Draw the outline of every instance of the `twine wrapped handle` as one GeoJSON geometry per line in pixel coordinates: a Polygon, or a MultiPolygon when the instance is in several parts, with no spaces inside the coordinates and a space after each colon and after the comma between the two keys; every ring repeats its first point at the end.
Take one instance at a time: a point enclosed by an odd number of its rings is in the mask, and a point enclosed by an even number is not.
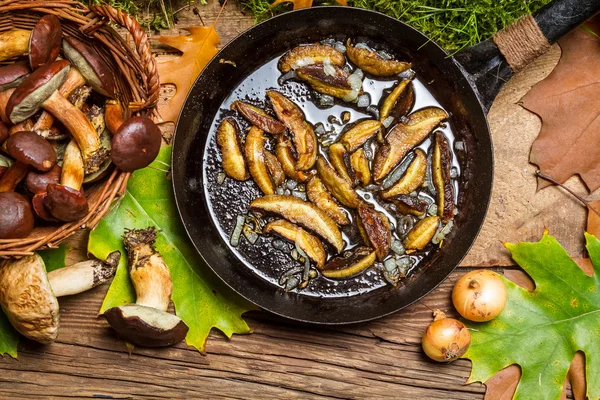
{"type": "Polygon", "coordinates": [[[132,35],[137,53],[141,60],[144,67],[143,76],[147,98],[145,102],[140,104],[130,104],[130,109],[135,112],[145,109],[150,109],[155,108],[158,102],[160,87],[159,76],[155,60],[153,56],[147,34],[135,18],[132,17],[120,9],[116,9],[109,5],[101,6],[89,6],[90,10],[95,14],[103,18],[95,23],[82,27],[82,31],[87,34],[92,34],[98,29],[106,24],[106,19],[123,27],[132,35]]]}
{"type": "Polygon", "coordinates": [[[521,18],[506,28],[496,33],[492,39],[512,69],[515,73],[521,70],[535,59],[546,52],[550,49],[550,44],[533,17],[534,16],[528,15],[521,18]]]}

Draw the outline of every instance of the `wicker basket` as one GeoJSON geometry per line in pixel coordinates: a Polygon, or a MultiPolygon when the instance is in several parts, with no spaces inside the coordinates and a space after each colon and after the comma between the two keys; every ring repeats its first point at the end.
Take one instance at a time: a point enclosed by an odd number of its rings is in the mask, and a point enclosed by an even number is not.
{"type": "MultiPolygon", "coordinates": [[[[117,96],[123,105],[128,105],[126,113],[157,116],[156,108],[159,92],[159,81],[156,66],[145,31],[134,18],[119,10],[107,5],[88,7],[77,1],[71,0],[0,0],[0,32],[12,29],[32,29],[40,17],[45,14],[55,14],[61,21],[64,36],[73,36],[93,46],[109,64],[115,73],[117,96]],[[118,33],[109,22],[128,30],[127,40],[118,33]]],[[[130,175],[115,168],[104,180],[85,187],[90,213],[79,221],[57,225],[38,226],[28,237],[21,239],[0,239],[0,257],[20,256],[29,254],[35,250],[54,247],[80,229],[94,227],[111,208],[124,192],[130,175]]]]}

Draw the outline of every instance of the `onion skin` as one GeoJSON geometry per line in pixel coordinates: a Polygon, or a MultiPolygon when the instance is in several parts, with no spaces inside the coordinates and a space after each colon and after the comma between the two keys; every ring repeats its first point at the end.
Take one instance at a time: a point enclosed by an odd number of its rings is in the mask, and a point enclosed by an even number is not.
{"type": "Polygon", "coordinates": [[[454,306],[461,316],[468,320],[476,322],[484,322],[489,321],[497,317],[503,310],[507,302],[507,290],[505,285],[499,275],[492,271],[486,270],[475,270],[466,274],[457,281],[453,289],[452,295],[452,299],[454,306]]]}
{"type": "Polygon", "coordinates": [[[465,325],[461,322],[451,318],[447,318],[441,313],[441,319],[436,318],[428,327],[422,339],[422,347],[426,355],[433,360],[439,362],[451,362],[461,357],[467,350],[471,342],[471,337],[469,332],[465,325]]]}

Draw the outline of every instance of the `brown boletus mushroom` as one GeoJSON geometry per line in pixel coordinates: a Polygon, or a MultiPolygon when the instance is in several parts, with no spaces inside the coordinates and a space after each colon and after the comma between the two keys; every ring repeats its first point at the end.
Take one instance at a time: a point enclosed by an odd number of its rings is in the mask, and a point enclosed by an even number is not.
{"type": "Polygon", "coordinates": [[[29,65],[24,61],[20,62],[16,62],[0,68],[0,118],[5,122],[9,122],[5,112],[8,101],[14,90],[30,73],[29,65]]]}
{"type": "Polygon", "coordinates": [[[14,134],[6,140],[6,147],[8,154],[16,160],[31,166],[40,171],[48,171],[56,165],[56,154],[51,144],[45,139],[33,132],[29,131],[22,131],[14,134]]]}
{"type": "Polygon", "coordinates": [[[66,37],[63,42],[63,51],[66,57],[81,73],[85,78],[88,84],[97,92],[107,97],[111,98],[115,97],[115,79],[112,70],[96,50],[73,37],[66,37]]]}
{"type": "Polygon", "coordinates": [[[97,133],[91,123],[84,114],[60,94],[58,90],[65,81],[70,69],[70,63],[65,60],[59,60],[44,65],[36,70],[30,75],[15,89],[8,102],[6,110],[7,116],[12,123],[16,123],[26,120],[38,111],[40,107],[45,109],[55,116],[69,131],[79,146],[84,162],[86,173],[92,173],[96,171],[108,155],[108,151],[102,147],[97,133]]]}
{"type": "Polygon", "coordinates": [[[162,139],[162,135],[157,125],[149,117],[138,116],[129,119],[121,124],[113,138],[112,145],[111,157],[114,164],[123,171],[130,172],[146,167],[155,160],[160,150],[162,139]]]}
{"type": "Polygon", "coordinates": [[[167,312],[172,290],[172,283],[169,270],[161,256],[155,249],[156,231],[153,226],[146,229],[127,230],[124,235],[124,242],[128,257],[130,276],[137,295],[136,303],[112,308],[106,311],[104,315],[111,326],[126,340],[131,343],[148,347],[168,346],[179,342],[184,339],[188,331],[188,327],[183,320],[176,316],[167,312]]]}
{"type": "Polygon", "coordinates": [[[12,259],[4,261],[0,269],[0,304],[4,312],[15,329],[27,338],[46,344],[53,342],[58,335],[59,323],[59,305],[56,297],[75,294],[88,290],[107,281],[113,276],[120,257],[119,251],[110,254],[105,262],[98,260],[89,260],[47,273],[43,259],[37,253],[20,259],[12,259]]]}
{"type": "Polygon", "coordinates": [[[72,140],[68,145],[64,153],[60,184],[48,184],[46,188],[47,193],[44,200],[44,204],[53,217],[61,221],[75,221],[84,217],[89,211],[87,200],[81,189],[83,183],[84,175],[83,160],[76,142],[72,140]]]}
{"type": "Polygon", "coordinates": [[[5,123],[0,121],[0,144],[3,144],[5,140],[9,137],[9,130],[5,123]]]}
{"type": "Polygon", "coordinates": [[[0,61],[4,61],[12,58],[21,56],[27,53],[29,48],[29,43],[31,32],[32,31],[20,29],[14,29],[0,33],[0,61]]]}
{"type": "Polygon", "coordinates": [[[0,154],[0,179],[5,174],[12,164],[13,163],[12,160],[7,157],[3,156],[5,155],[0,154]]]}
{"type": "Polygon", "coordinates": [[[35,70],[46,63],[54,61],[58,56],[61,48],[62,32],[60,20],[54,15],[48,14],[40,18],[31,32],[29,43],[29,61],[31,68],[35,70]]]}
{"type": "Polygon", "coordinates": [[[20,238],[28,236],[34,228],[34,218],[30,203],[21,195],[15,192],[2,192],[0,195],[0,220],[0,239],[9,239],[20,238]]]}
{"type": "Polygon", "coordinates": [[[10,192],[14,191],[19,182],[23,180],[29,171],[30,169],[29,165],[18,161],[14,161],[10,166],[4,173],[0,178],[0,193],[6,192],[10,192]]]}
{"type": "Polygon", "coordinates": [[[60,166],[55,165],[50,171],[43,173],[35,171],[30,171],[27,175],[25,182],[28,189],[34,195],[31,201],[35,214],[47,221],[57,221],[46,207],[44,203],[45,199],[47,196],[47,186],[50,184],[56,184],[60,183],[61,172],[62,170],[60,166]]]}

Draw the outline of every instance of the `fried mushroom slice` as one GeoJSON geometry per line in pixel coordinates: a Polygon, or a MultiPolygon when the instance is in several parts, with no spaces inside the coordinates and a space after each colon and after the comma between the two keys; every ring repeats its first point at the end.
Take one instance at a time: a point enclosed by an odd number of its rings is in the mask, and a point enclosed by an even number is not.
{"type": "Polygon", "coordinates": [[[380,120],[382,122],[391,116],[395,119],[399,118],[408,114],[415,104],[415,98],[414,87],[411,80],[406,79],[399,82],[385,99],[383,102],[380,112],[380,120]]]}
{"type": "Polygon", "coordinates": [[[300,249],[304,251],[308,257],[316,263],[317,268],[321,269],[324,265],[327,255],[319,239],[309,233],[299,226],[285,220],[280,219],[268,223],[263,230],[264,233],[275,233],[297,245],[300,249]]]}
{"type": "Polygon", "coordinates": [[[336,257],[326,264],[321,273],[326,277],[332,279],[340,279],[349,278],[356,275],[372,265],[375,261],[376,257],[376,252],[367,247],[358,247],[341,256],[336,257]]]}
{"type": "Polygon", "coordinates": [[[252,105],[241,101],[235,101],[230,105],[231,110],[236,110],[246,118],[252,124],[268,133],[276,135],[285,132],[285,125],[269,115],[263,110],[258,107],[252,105]]]}
{"type": "Polygon", "coordinates": [[[448,118],[448,114],[443,109],[436,107],[427,107],[414,112],[408,116],[408,120],[394,126],[386,138],[385,143],[381,145],[375,157],[373,165],[373,177],[376,182],[382,181],[410,150],[424,140],[434,128],[444,120],[448,118]]]}
{"type": "Polygon", "coordinates": [[[264,131],[254,126],[252,126],[246,138],[245,149],[245,155],[248,163],[250,174],[262,192],[268,195],[273,194],[275,190],[273,182],[270,177],[266,162],[264,143],[264,131]]]}
{"type": "Polygon", "coordinates": [[[372,75],[384,77],[395,75],[405,71],[411,68],[411,63],[384,59],[375,52],[364,48],[355,47],[351,45],[350,39],[348,39],[346,43],[346,52],[349,60],[362,70],[372,75]]]}
{"type": "Polygon", "coordinates": [[[446,138],[442,132],[439,131],[435,133],[434,148],[432,159],[432,178],[437,194],[438,215],[443,223],[445,223],[452,219],[454,215],[454,187],[451,180],[450,173],[452,162],[452,155],[446,138]]]}
{"type": "Polygon", "coordinates": [[[248,172],[246,162],[242,154],[240,147],[238,128],[235,122],[232,118],[227,118],[222,121],[217,131],[217,144],[221,150],[222,154],[222,165],[224,170],[227,175],[236,180],[241,181],[247,180],[250,176],[248,172]]]}
{"type": "Polygon", "coordinates": [[[367,120],[358,123],[342,135],[340,142],[345,148],[347,152],[352,152],[362,146],[366,141],[380,132],[383,131],[383,126],[381,122],[376,120],[367,120]]]}
{"type": "Polygon", "coordinates": [[[405,215],[409,214],[414,215],[418,217],[422,217],[426,213],[429,206],[428,202],[418,197],[414,197],[409,195],[399,195],[390,199],[395,206],[398,212],[405,215]]]}
{"type": "Polygon", "coordinates": [[[285,174],[279,161],[275,155],[270,152],[265,150],[264,155],[266,165],[275,187],[282,185],[285,179],[285,174]]]}
{"type": "Polygon", "coordinates": [[[364,149],[360,148],[350,155],[350,160],[351,170],[354,177],[354,181],[358,184],[364,186],[369,185],[371,181],[371,174],[370,170],[369,161],[365,154],[364,149]]]}
{"type": "Polygon", "coordinates": [[[353,189],[350,183],[338,175],[335,171],[323,157],[319,157],[317,161],[317,171],[320,178],[326,187],[341,204],[352,208],[356,208],[363,202],[358,195],[353,189]]]}
{"type": "Polygon", "coordinates": [[[349,174],[347,165],[346,163],[347,153],[343,145],[339,142],[333,144],[329,146],[328,153],[329,159],[336,172],[345,180],[349,183],[352,184],[353,181],[349,174]]]}
{"type": "Polygon", "coordinates": [[[317,155],[317,138],[312,128],[306,121],[303,113],[297,105],[280,93],[276,91],[268,91],[267,94],[272,104],[278,119],[282,121],[292,134],[293,138],[293,142],[297,153],[297,161],[295,167],[296,170],[305,171],[311,169],[314,165],[317,155]]]}
{"type": "Polygon", "coordinates": [[[370,245],[374,248],[379,261],[382,261],[388,253],[391,245],[391,232],[389,220],[385,215],[373,209],[366,205],[362,205],[357,209],[359,218],[370,245]]]}
{"type": "Polygon", "coordinates": [[[392,197],[398,195],[404,195],[409,194],[419,188],[424,183],[427,166],[427,155],[420,149],[415,149],[415,156],[413,160],[409,165],[406,171],[396,183],[387,189],[380,192],[381,197],[387,200],[392,197]]]}
{"type": "Polygon", "coordinates": [[[329,63],[340,67],[344,65],[346,61],[343,54],[331,46],[320,44],[310,44],[296,47],[284,54],[280,59],[278,63],[278,69],[283,73],[298,69],[308,65],[316,64],[329,63]]]}
{"type": "Polygon", "coordinates": [[[275,152],[276,156],[279,161],[284,172],[287,177],[298,182],[306,182],[312,175],[308,172],[296,170],[296,161],[292,152],[292,145],[288,138],[284,135],[277,136],[277,140],[275,152]]]}
{"type": "Polygon", "coordinates": [[[250,210],[254,211],[278,214],[290,222],[297,224],[316,234],[332,245],[338,253],[342,251],[344,244],[340,230],[334,221],[326,213],[310,203],[293,196],[277,195],[267,195],[251,202],[249,206],[250,210]]]}
{"type": "Polygon", "coordinates": [[[422,250],[433,238],[437,230],[439,223],[439,218],[436,216],[429,216],[419,221],[408,234],[404,240],[403,245],[406,250],[422,250]]]}
{"type": "Polygon", "coordinates": [[[307,182],[306,189],[308,199],[320,209],[330,216],[338,225],[347,225],[351,222],[343,210],[331,196],[323,184],[319,177],[314,176],[307,182]]]}
{"type": "Polygon", "coordinates": [[[332,65],[316,64],[300,68],[296,72],[298,78],[306,82],[317,92],[335,97],[347,102],[354,102],[357,98],[360,91],[353,89],[348,79],[350,75],[344,70],[338,67],[332,65]]]}

